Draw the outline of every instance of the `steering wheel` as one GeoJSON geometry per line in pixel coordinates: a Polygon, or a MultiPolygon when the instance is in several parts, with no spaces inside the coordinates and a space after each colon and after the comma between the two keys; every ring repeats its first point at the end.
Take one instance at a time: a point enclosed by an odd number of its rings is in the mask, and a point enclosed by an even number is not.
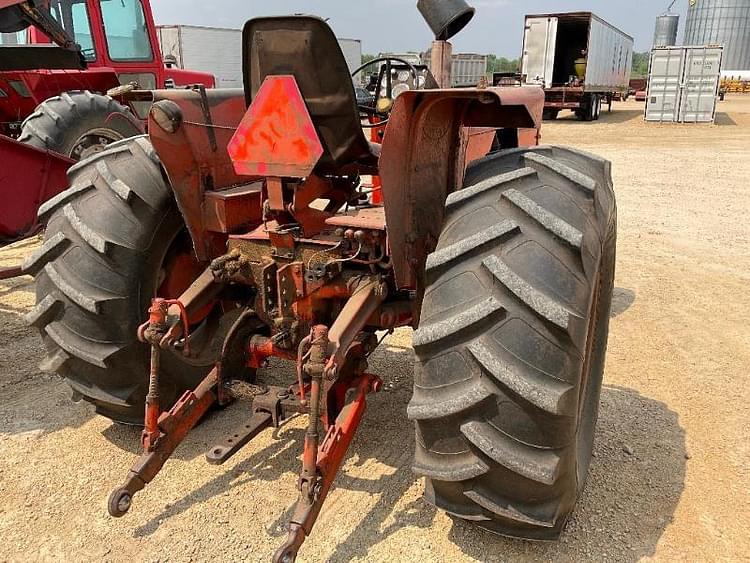
{"type": "MultiPolygon", "coordinates": [[[[385,96],[381,96],[381,82],[378,83],[377,92],[374,109],[368,106],[358,105],[359,110],[369,115],[376,116],[382,116],[388,114],[393,104],[392,64],[395,61],[408,67],[409,71],[414,79],[414,83],[418,84],[418,73],[414,65],[399,57],[387,56],[376,58],[363,64],[352,72],[351,75],[353,77],[369,66],[384,62],[386,67],[385,71],[386,89],[385,96]],[[378,101],[384,99],[388,101],[388,107],[384,110],[378,110],[378,101]]],[[[363,125],[365,127],[381,126],[388,122],[388,118],[375,124],[363,125]]]]}

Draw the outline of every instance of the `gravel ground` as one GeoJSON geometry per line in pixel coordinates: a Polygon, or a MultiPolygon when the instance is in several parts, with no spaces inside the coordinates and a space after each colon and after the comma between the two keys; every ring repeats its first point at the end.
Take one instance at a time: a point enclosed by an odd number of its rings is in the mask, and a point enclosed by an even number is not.
{"type": "MultiPolygon", "coordinates": [[[[536,544],[497,538],[429,507],[421,499],[423,483],[410,472],[413,436],[405,417],[413,361],[408,330],[395,333],[374,357],[373,371],[385,377],[388,390],[371,399],[368,414],[310,540],[303,546],[300,561],[525,561],[748,560],[750,542],[745,523],[750,517],[750,433],[747,422],[750,333],[747,325],[750,273],[750,184],[750,97],[727,97],[715,126],[662,126],[642,123],[640,103],[621,103],[598,123],[580,123],[565,117],[544,127],[544,142],[575,145],[613,160],[620,224],[617,285],[595,453],[588,486],[560,542],[536,544]]],[[[23,277],[0,284],[0,561],[266,561],[282,539],[286,511],[292,502],[303,433],[301,418],[274,433],[267,431],[222,468],[205,464],[202,454],[226,426],[243,420],[240,404],[212,416],[192,434],[126,517],[115,521],[106,514],[106,495],[120,482],[139,451],[139,432],[96,416],[85,403],[71,403],[65,382],[37,371],[41,341],[21,320],[34,301],[31,280],[23,277]]],[[[0,264],[9,265],[31,252],[39,241],[31,240],[0,250],[0,264]]],[[[272,365],[273,375],[290,377],[289,369],[272,365]]]]}

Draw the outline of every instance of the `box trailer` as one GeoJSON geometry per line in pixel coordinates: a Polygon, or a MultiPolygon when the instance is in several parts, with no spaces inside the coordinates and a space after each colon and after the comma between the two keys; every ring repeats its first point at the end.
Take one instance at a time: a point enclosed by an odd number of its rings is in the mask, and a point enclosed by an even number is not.
{"type": "Polygon", "coordinates": [[[645,113],[645,120],[651,122],[706,123],[714,123],[717,102],[721,80],[721,68],[723,53],[723,46],[672,46],[655,48],[651,52],[647,95],[645,113]]]}
{"type": "Polygon", "coordinates": [[[627,94],[632,66],[633,38],[590,12],[575,12],[535,15],[526,15],[525,22],[521,72],[526,85],[539,85],[545,89],[545,118],[554,119],[563,108],[573,110],[579,118],[590,121],[598,119],[603,102],[610,105],[616,94],[623,96],[627,94]]]}
{"type": "Polygon", "coordinates": [[[343,38],[337,38],[338,41],[343,53],[349,69],[350,73],[358,68],[362,63],[362,50],[361,41],[357,39],[343,38]]]}
{"type": "MultiPolygon", "coordinates": [[[[216,88],[243,88],[242,69],[242,29],[223,28],[187,25],[162,25],[156,27],[163,59],[168,56],[174,57],[175,64],[180,68],[184,68],[211,73],[216,77],[216,88]]],[[[339,43],[351,71],[361,64],[361,41],[356,39],[338,38],[339,43]]]]}
{"type": "Polygon", "coordinates": [[[174,57],[178,68],[188,68],[213,74],[216,78],[216,88],[243,88],[242,73],[242,31],[238,29],[183,25],[162,25],[156,27],[163,59],[169,56],[174,57]]]}

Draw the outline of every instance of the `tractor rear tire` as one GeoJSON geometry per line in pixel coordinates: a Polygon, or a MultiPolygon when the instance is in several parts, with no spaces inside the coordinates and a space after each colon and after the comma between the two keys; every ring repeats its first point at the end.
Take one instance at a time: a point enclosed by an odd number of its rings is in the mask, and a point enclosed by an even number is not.
{"type": "MultiPolygon", "coordinates": [[[[27,316],[27,322],[39,329],[48,353],[39,368],[56,373],[66,378],[74,393],[94,404],[97,412],[119,422],[141,424],[148,380],[149,352],[147,346],[136,340],[137,327],[146,319],[146,311],[166,272],[165,260],[169,250],[186,235],[184,225],[155,152],[145,135],[114,143],[102,152],[74,165],[69,171],[70,188],[47,202],[40,209],[40,219],[49,219],[43,245],[24,265],[25,271],[35,276],[37,304],[27,316]]],[[[188,363],[175,353],[166,351],[162,352],[160,393],[162,404],[167,407],[186,389],[194,387],[211,367],[207,364],[188,363]]]]}
{"type": "Polygon", "coordinates": [[[425,498],[435,506],[493,532],[512,537],[546,540],[558,538],[585,483],[591,457],[603,375],[615,265],[616,209],[608,161],[563,147],[505,150],[478,161],[467,172],[466,187],[448,196],[444,226],[435,251],[428,258],[420,325],[413,338],[416,359],[414,393],[407,410],[416,427],[415,473],[426,476],[425,498]]]}
{"type": "Polygon", "coordinates": [[[18,140],[38,148],[54,151],[78,161],[103,150],[108,144],[143,133],[142,127],[127,107],[109,97],[87,91],[65,92],[41,103],[34,112],[23,122],[21,133],[18,140]]]}

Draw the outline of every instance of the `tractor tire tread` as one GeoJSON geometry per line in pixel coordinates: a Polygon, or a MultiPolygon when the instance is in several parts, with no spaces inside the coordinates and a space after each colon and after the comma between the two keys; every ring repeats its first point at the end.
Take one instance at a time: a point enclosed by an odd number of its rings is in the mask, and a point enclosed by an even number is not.
{"type": "Polygon", "coordinates": [[[69,156],[75,141],[88,130],[105,127],[116,132],[122,139],[142,133],[142,128],[137,123],[129,108],[110,97],[85,90],[77,90],[63,93],[45,100],[22,123],[19,141],[44,150],[50,150],[69,156]],[[111,115],[122,115],[121,119],[107,120],[111,115]]]}
{"type": "MultiPolygon", "coordinates": [[[[95,405],[99,413],[121,422],[136,423],[142,420],[142,408],[147,378],[148,350],[136,340],[136,327],[143,321],[152,289],[142,288],[153,255],[167,250],[159,250],[181,225],[172,194],[153,150],[145,136],[121,141],[71,168],[68,176],[71,187],[46,204],[44,211],[48,223],[44,244],[24,265],[26,272],[35,276],[38,303],[26,317],[27,322],[39,330],[48,352],[41,366],[65,377],[73,390],[95,405]],[[106,181],[102,181],[102,170],[106,171],[106,181]]],[[[78,110],[89,104],[85,98],[75,98],[78,110]]],[[[187,374],[174,376],[190,379],[188,386],[198,382],[187,374]]]]}
{"type": "Polygon", "coordinates": [[[447,196],[443,228],[435,250],[427,257],[426,283],[419,326],[412,337],[416,359],[414,392],[406,412],[416,425],[415,472],[426,477],[425,498],[436,506],[498,534],[535,539],[554,539],[560,534],[585,483],[597,414],[614,271],[614,241],[616,237],[616,210],[609,162],[583,152],[552,146],[499,151],[472,164],[466,172],[465,188],[447,196]]]}

